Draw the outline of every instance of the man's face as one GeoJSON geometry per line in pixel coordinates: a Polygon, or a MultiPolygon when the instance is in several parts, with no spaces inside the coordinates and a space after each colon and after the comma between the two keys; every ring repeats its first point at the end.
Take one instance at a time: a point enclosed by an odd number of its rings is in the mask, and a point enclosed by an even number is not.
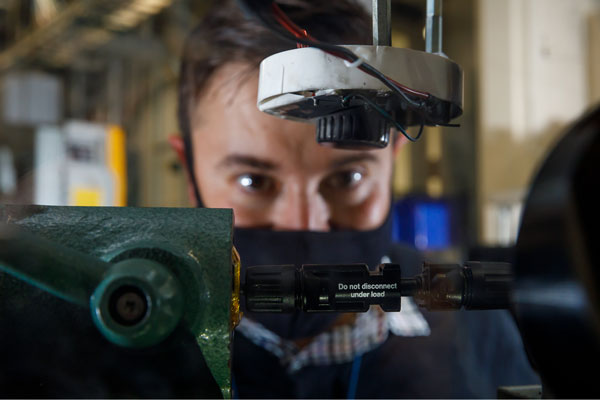
{"type": "Polygon", "coordinates": [[[231,64],[218,69],[201,95],[192,114],[192,135],[194,167],[199,189],[205,206],[213,208],[234,208],[236,227],[258,227],[279,230],[300,230],[327,231],[331,229],[346,229],[367,230],[381,226],[390,208],[393,147],[375,151],[343,150],[320,146],[315,142],[315,128],[313,124],[288,121],[262,113],[256,107],[258,71],[247,74],[247,65],[231,64]]]}

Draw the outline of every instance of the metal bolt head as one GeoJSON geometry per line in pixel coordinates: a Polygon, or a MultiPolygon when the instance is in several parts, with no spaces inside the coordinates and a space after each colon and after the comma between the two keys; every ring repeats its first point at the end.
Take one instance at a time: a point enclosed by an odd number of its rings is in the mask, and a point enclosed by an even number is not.
{"type": "Polygon", "coordinates": [[[144,315],[146,306],[143,299],[136,293],[128,292],[119,297],[117,301],[116,308],[117,312],[121,318],[127,321],[133,321],[138,319],[144,315]]]}
{"type": "Polygon", "coordinates": [[[148,310],[148,306],[145,293],[139,287],[131,285],[124,285],[115,290],[112,294],[109,303],[109,311],[113,319],[121,325],[132,326],[142,321],[146,315],[148,310]]]}

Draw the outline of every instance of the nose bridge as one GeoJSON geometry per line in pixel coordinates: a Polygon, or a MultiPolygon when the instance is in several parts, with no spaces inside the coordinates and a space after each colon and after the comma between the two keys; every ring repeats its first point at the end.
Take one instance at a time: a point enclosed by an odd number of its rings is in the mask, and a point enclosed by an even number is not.
{"type": "Polygon", "coordinates": [[[280,197],[278,206],[273,217],[273,225],[274,229],[283,230],[300,230],[323,231],[329,230],[329,214],[327,206],[316,188],[311,188],[309,184],[301,179],[293,182],[288,182],[285,189],[280,197]]]}

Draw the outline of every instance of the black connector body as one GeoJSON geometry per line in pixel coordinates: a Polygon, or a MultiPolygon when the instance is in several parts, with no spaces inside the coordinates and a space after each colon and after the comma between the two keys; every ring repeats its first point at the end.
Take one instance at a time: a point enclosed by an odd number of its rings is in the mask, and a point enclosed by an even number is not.
{"type": "Polygon", "coordinates": [[[468,262],[463,266],[456,264],[436,264],[424,263],[422,274],[409,278],[402,278],[400,265],[394,264],[382,264],[372,273],[365,264],[335,265],[305,265],[298,269],[291,265],[259,266],[247,268],[244,290],[246,310],[253,312],[283,313],[299,310],[307,312],[366,312],[371,305],[378,305],[385,311],[401,311],[401,297],[412,296],[418,305],[429,310],[455,310],[463,308],[469,310],[504,309],[509,307],[513,279],[511,265],[507,263],[482,262],[468,262]]]}
{"type": "Polygon", "coordinates": [[[429,310],[450,310],[463,308],[467,310],[502,309],[509,308],[513,277],[511,264],[500,262],[473,262],[466,262],[464,266],[456,264],[436,264],[424,263],[423,268],[423,273],[417,277],[419,290],[413,295],[417,304],[429,310]]]}
{"type": "Polygon", "coordinates": [[[305,265],[298,270],[293,266],[266,266],[248,267],[244,291],[247,310],[255,312],[291,312],[298,309],[307,312],[366,312],[371,305],[380,305],[384,311],[400,311],[401,293],[401,273],[400,266],[395,264],[383,264],[374,272],[370,272],[366,264],[353,264],[349,265],[305,265]]]}
{"type": "Polygon", "coordinates": [[[393,264],[383,264],[374,272],[370,272],[366,264],[356,264],[352,265],[333,265],[324,267],[320,265],[304,265],[301,271],[302,276],[303,310],[309,312],[366,312],[371,305],[380,305],[384,311],[400,311],[401,295],[401,270],[399,265],[393,264]]]}
{"type": "Polygon", "coordinates": [[[301,285],[300,272],[292,265],[273,265],[271,266],[261,266],[249,267],[246,272],[245,284],[243,288],[245,298],[246,310],[254,312],[286,313],[295,311],[301,303],[301,285]]]}

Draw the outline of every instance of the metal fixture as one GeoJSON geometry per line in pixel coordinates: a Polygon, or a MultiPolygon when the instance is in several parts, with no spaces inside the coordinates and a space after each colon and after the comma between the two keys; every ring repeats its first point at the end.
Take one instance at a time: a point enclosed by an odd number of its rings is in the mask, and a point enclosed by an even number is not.
{"type": "Polygon", "coordinates": [[[426,47],[426,52],[438,54],[443,54],[442,47],[442,0],[427,0],[425,37],[426,47]]]}
{"type": "MultiPolygon", "coordinates": [[[[450,121],[462,114],[462,69],[442,54],[391,47],[391,0],[372,0],[373,45],[338,45],[331,43],[318,42],[302,34],[302,28],[280,23],[287,17],[273,1],[238,0],[248,15],[259,19],[268,28],[285,40],[298,43],[299,48],[274,54],[264,59],[260,66],[257,106],[262,111],[278,117],[316,123],[318,144],[342,148],[376,149],[388,146],[391,127],[413,142],[420,138],[425,126],[453,126],[450,121]],[[411,126],[419,126],[418,134],[410,135],[405,129],[411,126]],[[286,32],[276,28],[276,22],[283,26],[286,32]]],[[[427,22],[433,32],[441,34],[441,15],[432,12],[427,22]]],[[[429,5],[433,10],[442,8],[440,2],[429,5]]],[[[441,36],[434,46],[441,51],[441,36]]]]}
{"type": "Polygon", "coordinates": [[[372,19],[373,41],[373,46],[391,46],[391,0],[372,0],[372,19]]]}
{"type": "MultiPolygon", "coordinates": [[[[38,334],[31,331],[33,322],[57,315],[46,326],[44,336],[69,335],[69,347],[91,354],[106,347],[97,357],[86,361],[92,375],[111,362],[118,372],[120,360],[129,360],[135,349],[151,349],[148,354],[162,354],[152,359],[167,364],[183,360],[195,351],[182,342],[195,342],[199,351],[194,364],[206,364],[208,371],[203,376],[195,371],[185,386],[186,371],[180,371],[181,385],[176,393],[179,397],[214,396],[209,390],[210,382],[215,382],[224,397],[231,397],[230,362],[233,330],[239,318],[239,259],[232,246],[233,210],[148,208],[17,206],[0,206],[0,314],[4,316],[0,333],[0,352],[16,351],[13,345],[9,350],[10,338],[38,334]],[[75,325],[70,318],[60,319],[67,309],[77,316],[75,325]],[[96,328],[110,342],[116,344],[111,346],[99,335],[89,335],[96,328]],[[77,334],[78,330],[85,330],[86,334],[77,334]]],[[[16,352],[22,366],[35,365],[37,361],[26,356],[33,343],[23,343],[22,352],[16,352]]],[[[141,363],[140,371],[128,371],[132,381],[138,376],[155,371],[141,363]]],[[[56,353],[55,362],[67,362],[59,347],[45,350],[56,353]]],[[[68,365],[44,365],[44,370],[68,369],[68,365]]],[[[43,382],[46,372],[39,372],[38,380],[43,382]]],[[[135,393],[134,385],[126,393],[135,393]]]]}

